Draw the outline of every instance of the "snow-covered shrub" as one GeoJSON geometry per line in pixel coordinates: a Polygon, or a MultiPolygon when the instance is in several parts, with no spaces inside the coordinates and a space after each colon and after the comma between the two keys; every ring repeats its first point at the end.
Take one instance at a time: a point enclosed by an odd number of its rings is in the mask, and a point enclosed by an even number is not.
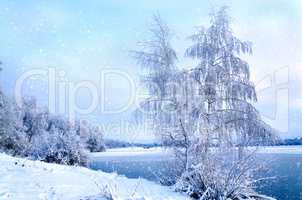
{"type": "Polygon", "coordinates": [[[67,119],[61,118],[60,116],[56,116],[49,114],[48,110],[37,107],[36,102],[34,98],[27,98],[23,100],[23,104],[22,108],[23,114],[22,120],[25,133],[27,137],[28,144],[28,148],[26,149],[25,156],[44,161],[70,165],[81,164],[81,165],[85,164],[85,157],[83,153],[83,148],[80,143],[80,139],[75,130],[72,126],[67,119]]]}
{"type": "Polygon", "coordinates": [[[14,155],[18,155],[23,154],[27,144],[25,132],[24,132],[20,118],[20,111],[9,98],[4,95],[0,89],[0,150],[8,153],[14,155]]]}
{"type": "Polygon", "coordinates": [[[105,151],[105,144],[102,131],[101,130],[99,126],[97,126],[90,124],[88,121],[84,120],[79,121],[81,122],[77,122],[77,134],[80,136],[83,146],[91,152],[100,152],[105,151]]]}
{"type": "Polygon", "coordinates": [[[42,130],[40,135],[35,135],[32,140],[32,147],[29,152],[29,156],[35,159],[41,160],[46,162],[62,164],[73,165],[86,165],[87,159],[82,145],[79,136],[69,123],[65,120],[57,116],[48,121],[48,127],[46,130],[42,130]]]}
{"type": "Polygon", "coordinates": [[[134,191],[128,191],[132,193],[130,195],[126,197],[126,196],[121,197],[120,192],[118,186],[115,182],[111,182],[104,184],[99,184],[99,183],[95,181],[95,183],[99,189],[100,191],[98,195],[93,196],[84,198],[83,200],[97,200],[95,199],[102,200],[117,200],[121,199],[126,200],[146,200],[146,198],[141,196],[137,197],[137,193],[141,183],[140,179],[133,190],[134,191]]]}
{"type": "Polygon", "coordinates": [[[72,165],[86,165],[87,161],[87,157],[85,153],[85,148],[83,144],[87,141],[82,141],[80,136],[77,131],[76,126],[72,125],[68,120],[60,117],[49,114],[48,110],[37,107],[36,102],[34,98],[27,98],[23,99],[23,104],[20,109],[14,102],[14,101],[5,96],[0,89],[0,151],[2,151],[14,155],[22,156],[49,162],[72,165]]]}
{"type": "Polygon", "coordinates": [[[247,153],[239,159],[237,152],[230,152],[228,149],[223,152],[219,153],[215,152],[201,162],[184,172],[178,181],[175,186],[176,190],[187,193],[191,197],[196,199],[219,200],[239,200],[243,199],[258,200],[273,199],[257,194],[253,189],[257,180],[254,179],[255,172],[261,170],[264,164],[256,161],[253,152],[247,153]]]}
{"type": "Polygon", "coordinates": [[[27,98],[23,98],[22,111],[22,121],[24,130],[28,138],[28,139],[30,143],[32,138],[34,135],[38,135],[42,134],[40,132],[46,129],[47,123],[47,119],[48,115],[47,111],[42,111],[38,110],[37,106],[36,99],[32,97],[25,97],[27,98]]]}
{"type": "Polygon", "coordinates": [[[90,131],[86,144],[87,149],[91,152],[100,152],[105,151],[105,146],[103,137],[102,133],[98,127],[92,127],[90,130],[90,131]]]}

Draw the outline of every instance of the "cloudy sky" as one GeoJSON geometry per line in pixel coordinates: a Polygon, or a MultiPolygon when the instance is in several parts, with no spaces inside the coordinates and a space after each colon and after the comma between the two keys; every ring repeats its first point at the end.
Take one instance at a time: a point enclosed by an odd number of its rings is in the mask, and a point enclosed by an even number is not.
{"type": "MultiPolygon", "coordinates": [[[[250,64],[253,79],[257,88],[259,99],[257,106],[266,121],[276,128],[283,132],[281,137],[291,137],[302,136],[301,124],[302,120],[302,4],[300,0],[250,0],[246,1],[236,0],[229,1],[207,0],[169,0],[165,1],[157,0],[123,0],[107,1],[93,0],[89,1],[57,0],[50,1],[36,0],[21,1],[17,0],[0,0],[0,59],[3,63],[4,70],[0,73],[1,86],[7,93],[12,95],[17,81],[24,73],[33,69],[48,70],[56,69],[57,83],[67,90],[71,83],[75,87],[80,85],[96,86],[99,98],[98,107],[92,114],[85,116],[97,123],[108,123],[120,126],[120,119],[128,119],[134,104],[132,100],[133,85],[138,85],[139,68],[129,55],[129,51],[136,48],[137,42],[147,38],[147,29],[153,14],[159,12],[173,31],[175,35],[173,43],[179,57],[178,67],[187,67],[193,64],[189,60],[183,58],[184,49],[191,43],[185,38],[194,31],[194,27],[201,25],[208,25],[209,21],[208,14],[221,5],[228,5],[233,24],[232,25],[235,34],[244,40],[253,41],[254,55],[245,58],[250,64]],[[114,111],[124,107],[128,103],[130,107],[117,114],[100,113],[99,103],[104,105],[105,110],[114,111]],[[105,85],[99,80],[103,71],[108,72],[105,85]]],[[[47,105],[49,101],[47,76],[40,75],[25,82],[21,92],[27,95],[35,95],[40,105],[47,105]]],[[[75,102],[81,108],[86,108],[92,105],[92,94],[86,89],[81,89],[72,97],[65,95],[63,90],[56,89],[56,113],[65,110],[69,105],[68,97],[75,102]]],[[[137,140],[149,140],[146,135],[135,135],[137,140]]]]}

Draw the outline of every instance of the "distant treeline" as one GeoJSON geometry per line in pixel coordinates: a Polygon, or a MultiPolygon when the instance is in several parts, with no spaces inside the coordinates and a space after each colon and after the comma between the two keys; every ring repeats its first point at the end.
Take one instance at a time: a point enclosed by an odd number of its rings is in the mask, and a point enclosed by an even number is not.
{"type": "Polygon", "coordinates": [[[129,142],[117,140],[109,139],[105,139],[105,144],[106,148],[117,148],[134,147],[138,147],[147,148],[158,147],[162,146],[161,144],[157,143],[153,142],[155,143],[148,143],[148,144],[133,142],[129,142]]]}
{"type": "Polygon", "coordinates": [[[275,145],[280,145],[278,146],[283,145],[302,145],[302,137],[300,138],[286,139],[282,140],[278,143],[275,145]]]}
{"type": "MultiPolygon", "coordinates": [[[[105,139],[105,144],[106,148],[118,148],[135,147],[150,148],[155,147],[159,147],[163,146],[162,144],[154,142],[155,143],[146,143],[128,142],[117,140],[109,139],[105,139]]],[[[274,144],[267,144],[270,146],[296,145],[302,145],[302,137],[300,138],[296,138],[280,140],[278,141],[274,144]]]]}

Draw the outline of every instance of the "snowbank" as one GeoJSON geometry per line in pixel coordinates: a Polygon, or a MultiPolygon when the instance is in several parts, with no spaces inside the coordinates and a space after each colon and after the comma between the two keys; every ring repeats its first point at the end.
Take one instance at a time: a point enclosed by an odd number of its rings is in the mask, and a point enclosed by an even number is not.
{"type": "Polygon", "coordinates": [[[104,193],[112,193],[114,199],[123,200],[121,199],[170,200],[178,200],[189,199],[184,195],[174,192],[171,188],[162,186],[152,182],[142,179],[129,179],[125,177],[114,174],[110,174],[99,171],[95,171],[80,167],[66,166],[46,163],[13,157],[0,153],[0,199],[23,200],[73,200],[88,199],[85,197],[97,195],[99,196],[95,199],[101,200],[104,193]]]}

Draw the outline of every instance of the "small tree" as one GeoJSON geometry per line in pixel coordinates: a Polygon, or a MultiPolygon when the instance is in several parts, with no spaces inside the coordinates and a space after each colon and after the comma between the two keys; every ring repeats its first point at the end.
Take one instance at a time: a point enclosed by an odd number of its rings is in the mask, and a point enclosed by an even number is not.
{"type": "Polygon", "coordinates": [[[48,111],[44,110],[43,111],[38,109],[36,99],[33,97],[25,97],[27,98],[23,98],[23,103],[22,108],[23,114],[22,118],[24,131],[25,131],[28,138],[28,142],[31,143],[33,136],[42,134],[41,133],[41,131],[45,130],[47,127],[47,125],[48,111]]]}
{"type": "Polygon", "coordinates": [[[101,132],[99,127],[95,126],[96,127],[90,127],[89,135],[87,141],[86,140],[86,145],[87,149],[91,152],[100,152],[105,151],[105,147],[104,140],[102,132],[101,132]]]}
{"type": "MultiPolygon", "coordinates": [[[[188,148],[189,146],[187,138],[187,134],[182,126],[182,119],[179,119],[181,109],[179,109],[176,100],[176,96],[179,72],[176,65],[177,57],[176,53],[171,44],[172,36],[173,36],[171,31],[167,24],[163,21],[159,14],[153,15],[153,22],[150,27],[149,31],[150,35],[150,39],[144,41],[139,43],[141,50],[137,51],[132,51],[133,56],[141,67],[143,72],[142,81],[148,92],[149,97],[142,101],[138,113],[145,114],[147,120],[151,122],[153,131],[161,140],[163,144],[169,147],[175,147],[175,155],[180,155],[176,164],[180,165],[175,172],[176,176],[183,170],[178,168],[185,168],[186,163],[183,159],[183,154],[188,154],[178,150],[181,148],[188,148]]],[[[174,183],[170,180],[164,180],[165,182],[174,183]]]]}
{"type": "Polygon", "coordinates": [[[155,96],[161,99],[163,99],[166,93],[166,84],[172,79],[171,74],[175,72],[176,68],[175,63],[177,59],[175,50],[171,47],[171,43],[172,35],[171,31],[165,22],[161,18],[159,14],[153,16],[153,22],[149,31],[151,35],[151,39],[143,41],[139,43],[141,50],[139,51],[132,51],[133,57],[137,60],[138,64],[142,66],[145,74],[142,78],[142,80],[145,84],[151,96],[155,96]]]}
{"type": "Polygon", "coordinates": [[[169,116],[164,113],[162,108],[169,97],[167,84],[173,80],[176,69],[175,63],[177,59],[176,52],[171,46],[172,33],[168,26],[165,23],[158,14],[153,16],[153,22],[149,31],[150,35],[151,33],[150,39],[139,43],[141,50],[137,51],[132,51],[132,56],[136,59],[138,64],[142,66],[143,72],[142,81],[146,88],[149,93],[149,97],[141,103],[141,108],[140,112],[143,110],[152,121],[155,126],[155,132],[162,132],[162,123],[160,123],[164,118],[169,116]]]}
{"type": "MultiPolygon", "coordinates": [[[[155,125],[164,124],[160,123],[164,118],[168,116],[163,112],[163,108],[166,103],[170,101],[170,92],[171,92],[169,84],[174,81],[177,70],[176,64],[177,58],[176,52],[171,45],[172,33],[170,29],[167,25],[162,19],[159,14],[153,15],[153,22],[149,30],[150,35],[150,39],[144,41],[139,43],[141,50],[137,51],[132,51],[133,56],[137,61],[137,63],[143,68],[142,82],[145,86],[149,94],[149,98],[145,99],[141,104],[141,108],[149,115],[155,125]]],[[[162,128],[160,125],[156,131],[160,132],[162,128]]]]}
{"type": "Polygon", "coordinates": [[[79,120],[76,124],[76,129],[77,133],[80,137],[82,142],[82,145],[91,152],[100,152],[105,151],[105,144],[102,131],[101,130],[99,126],[96,126],[89,123],[88,121],[84,120],[79,120]]]}

